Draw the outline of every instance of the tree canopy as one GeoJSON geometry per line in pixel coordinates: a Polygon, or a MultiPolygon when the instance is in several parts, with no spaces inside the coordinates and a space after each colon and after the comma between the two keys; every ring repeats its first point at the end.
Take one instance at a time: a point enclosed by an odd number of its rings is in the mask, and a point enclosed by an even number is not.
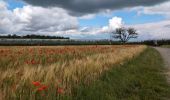
{"type": "Polygon", "coordinates": [[[128,42],[129,40],[133,38],[137,38],[138,36],[138,34],[134,28],[129,28],[127,29],[123,27],[119,28],[117,28],[116,31],[115,31],[111,33],[113,38],[117,39],[124,43],[128,42]]]}

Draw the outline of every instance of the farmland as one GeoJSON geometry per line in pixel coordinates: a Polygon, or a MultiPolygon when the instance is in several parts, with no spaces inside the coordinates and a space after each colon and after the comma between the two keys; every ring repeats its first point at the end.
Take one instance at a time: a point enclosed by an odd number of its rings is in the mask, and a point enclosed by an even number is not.
{"type": "Polygon", "coordinates": [[[60,46],[56,47],[44,46],[32,46],[22,47],[18,46],[4,47],[0,47],[0,99],[4,99],[4,98],[8,100],[13,99],[27,100],[48,99],[52,100],[53,99],[64,99],[76,92],[75,89],[79,84],[84,84],[88,86],[94,81],[100,77],[104,73],[114,67],[112,66],[118,64],[123,65],[127,61],[135,57],[141,53],[147,47],[140,45],[126,45],[122,46],[120,45],[110,46],[104,45],[106,46],[92,46],[60,46]]]}

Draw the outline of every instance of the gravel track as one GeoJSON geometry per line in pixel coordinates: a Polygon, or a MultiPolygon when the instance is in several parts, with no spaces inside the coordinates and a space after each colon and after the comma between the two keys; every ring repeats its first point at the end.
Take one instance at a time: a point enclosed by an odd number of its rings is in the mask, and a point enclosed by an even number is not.
{"type": "Polygon", "coordinates": [[[156,47],[154,48],[159,51],[162,56],[162,57],[164,60],[165,66],[167,70],[165,74],[167,75],[167,79],[170,84],[170,48],[166,48],[156,47]]]}

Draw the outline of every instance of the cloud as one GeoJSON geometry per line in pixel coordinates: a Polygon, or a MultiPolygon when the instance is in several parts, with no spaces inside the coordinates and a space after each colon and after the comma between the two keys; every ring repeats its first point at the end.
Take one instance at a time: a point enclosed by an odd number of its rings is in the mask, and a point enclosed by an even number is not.
{"type": "Polygon", "coordinates": [[[113,18],[109,19],[108,26],[106,26],[102,27],[101,32],[105,33],[109,33],[115,31],[116,27],[117,28],[123,27],[124,23],[121,17],[114,16],[116,17],[111,17],[113,18]]]}
{"type": "Polygon", "coordinates": [[[19,20],[14,16],[13,17],[13,13],[7,9],[7,4],[5,2],[1,1],[0,2],[0,20],[1,18],[0,25],[0,33],[4,33],[13,32],[17,31],[20,26],[20,25],[15,26],[15,24],[14,26],[15,21],[19,20]],[[14,27],[11,27],[12,26],[14,27]]]}
{"type": "Polygon", "coordinates": [[[170,18],[170,9],[169,11],[170,7],[170,1],[157,5],[149,7],[143,7],[139,9],[142,9],[138,11],[139,14],[143,13],[144,14],[157,14],[164,15],[168,18],[170,18]]]}
{"type": "Polygon", "coordinates": [[[136,39],[134,40],[140,40],[157,39],[169,39],[170,37],[170,20],[166,20],[158,22],[147,23],[143,24],[127,25],[125,25],[122,18],[120,17],[115,16],[108,20],[108,25],[106,26],[95,28],[97,27],[85,27],[80,30],[75,30],[71,32],[73,33],[68,32],[69,36],[76,38],[83,39],[110,39],[110,35],[109,34],[114,31],[115,31],[116,28],[125,27],[127,28],[132,27],[136,29],[139,34],[139,37],[136,39]],[[76,33],[78,34],[75,34],[76,33]]]}
{"type": "MultiPolygon", "coordinates": [[[[80,40],[81,39],[110,39],[110,33],[114,31],[115,31],[116,28],[119,28],[123,26],[124,24],[122,18],[115,16],[116,17],[112,17],[110,20],[109,18],[108,24],[107,26],[99,27],[84,27],[79,30],[76,30],[71,33],[74,34],[74,35],[70,35],[71,36],[75,38],[75,35],[78,36],[80,40]],[[76,34],[74,33],[78,33],[76,34]]],[[[69,34],[70,34],[70,32],[68,32],[69,34]]]]}
{"type": "Polygon", "coordinates": [[[164,20],[164,21],[149,23],[142,24],[130,25],[126,25],[126,27],[135,27],[133,28],[137,29],[138,33],[139,33],[139,37],[138,40],[142,40],[153,39],[169,39],[170,37],[170,20],[164,20]]]}
{"type": "Polygon", "coordinates": [[[41,32],[48,32],[63,31],[67,30],[74,29],[78,28],[78,23],[77,18],[70,16],[64,10],[60,8],[47,9],[40,7],[25,6],[25,7],[21,9],[19,8],[14,10],[15,15],[21,18],[21,20],[23,16],[25,18],[29,21],[25,28],[24,27],[23,31],[28,31],[41,32]],[[37,13],[34,13],[35,12],[37,13]]]}
{"type": "Polygon", "coordinates": [[[113,18],[109,20],[109,28],[112,30],[116,30],[114,29],[118,28],[122,27],[123,23],[122,18],[118,17],[113,17],[113,18]]]}
{"type": "Polygon", "coordinates": [[[114,17],[108,21],[108,25],[104,27],[108,27],[107,28],[101,27],[79,27],[78,18],[79,17],[74,17],[69,15],[64,9],[55,7],[54,8],[50,8],[36,7],[28,5],[23,7],[24,8],[17,8],[13,10],[8,10],[7,7],[7,3],[6,3],[2,1],[0,3],[0,20],[1,18],[0,25],[0,34],[10,34],[12,33],[20,35],[29,34],[37,34],[50,35],[54,35],[67,36],[73,39],[108,39],[109,37],[108,32],[122,25],[122,19],[119,17],[114,17]]]}
{"type": "Polygon", "coordinates": [[[0,31],[1,35],[3,33],[5,34],[10,33],[31,34],[35,33],[36,34],[48,34],[59,31],[65,31],[79,28],[78,21],[76,17],[73,17],[68,14],[64,9],[55,7],[56,8],[52,8],[34,7],[29,5],[22,8],[17,8],[12,11],[7,9],[7,5],[5,2],[1,1],[0,2],[0,20],[1,18],[0,25],[0,31]]]}
{"type": "Polygon", "coordinates": [[[63,8],[67,10],[73,15],[84,15],[92,13],[94,13],[107,10],[115,10],[124,8],[140,6],[149,6],[161,3],[170,0],[22,0],[32,5],[46,7],[58,7],[63,8]]]}
{"type": "Polygon", "coordinates": [[[81,16],[80,15],[79,19],[91,19],[95,18],[96,14],[89,14],[81,16]]]}

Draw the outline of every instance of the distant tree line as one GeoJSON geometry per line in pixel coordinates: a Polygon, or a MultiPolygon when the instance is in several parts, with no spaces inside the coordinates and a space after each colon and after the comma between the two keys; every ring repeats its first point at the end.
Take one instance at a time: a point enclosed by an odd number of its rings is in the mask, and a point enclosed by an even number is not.
{"type": "Polygon", "coordinates": [[[157,42],[157,46],[162,45],[170,45],[170,40],[149,40],[134,42],[128,42],[124,43],[119,41],[101,40],[92,40],[94,41],[86,40],[88,41],[82,40],[70,40],[72,39],[64,40],[54,40],[56,41],[50,40],[32,40],[28,41],[22,40],[7,40],[3,39],[5,40],[1,39],[3,40],[0,39],[0,47],[1,45],[6,46],[4,45],[9,46],[7,45],[12,46],[38,46],[36,45],[41,46],[39,45],[44,46],[51,46],[66,45],[121,45],[125,44],[126,45],[128,44],[139,45],[141,44],[154,46],[155,45],[155,41],[157,42]]]}
{"type": "Polygon", "coordinates": [[[0,35],[0,39],[4,38],[9,39],[69,39],[69,37],[56,36],[52,36],[38,35],[33,34],[29,35],[21,36],[14,34],[12,35],[8,35],[4,36],[0,35]]]}
{"type": "Polygon", "coordinates": [[[160,40],[149,40],[143,41],[144,44],[149,45],[159,45],[157,46],[162,45],[170,45],[170,39],[164,39],[160,40]]]}

